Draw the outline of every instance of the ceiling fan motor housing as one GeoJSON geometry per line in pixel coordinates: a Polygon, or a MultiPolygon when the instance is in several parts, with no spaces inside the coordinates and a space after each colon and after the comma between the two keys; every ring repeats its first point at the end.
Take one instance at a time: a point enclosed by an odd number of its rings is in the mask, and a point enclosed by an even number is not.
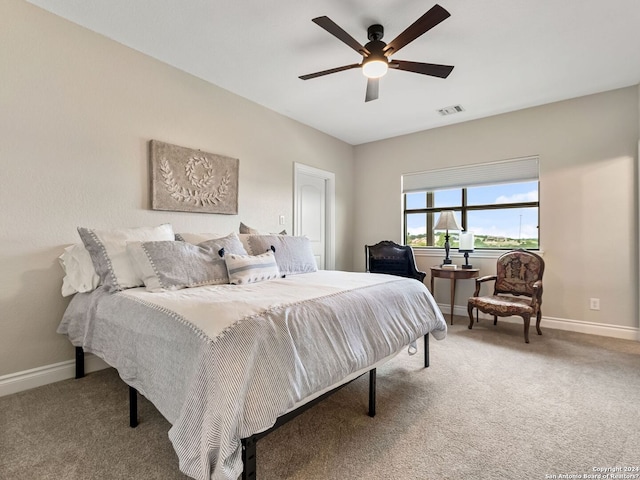
{"type": "Polygon", "coordinates": [[[371,40],[365,45],[365,49],[371,54],[365,57],[364,63],[375,61],[380,61],[388,64],[388,60],[384,54],[384,49],[387,44],[381,40],[384,34],[384,29],[382,25],[378,24],[374,24],[369,27],[367,31],[369,40],[371,40]]]}
{"type": "Polygon", "coordinates": [[[386,47],[386,43],[382,41],[378,40],[374,40],[367,43],[365,47],[370,53],[369,57],[384,57],[384,53],[383,49],[386,47]]]}
{"type": "Polygon", "coordinates": [[[378,78],[385,75],[388,69],[389,59],[384,55],[384,50],[386,43],[380,40],[372,40],[365,45],[365,49],[369,52],[369,55],[364,56],[362,64],[362,73],[369,78],[378,78]]]}

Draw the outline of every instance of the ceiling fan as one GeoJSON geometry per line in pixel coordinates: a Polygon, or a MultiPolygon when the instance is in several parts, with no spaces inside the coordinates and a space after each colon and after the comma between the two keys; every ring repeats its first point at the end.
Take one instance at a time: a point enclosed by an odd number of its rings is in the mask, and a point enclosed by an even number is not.
{"type": "Polygon", "coordinates": [[[369,27],[367,31],[369,42],[363,46],[333,21],[325,16],[315,18],[311,20],[363,56],[362,63],[356,63],[301,76],[302,81],[355,68],[362,68],[362,72],[367,78],[367,84],[365,102],[378,99],[379,78],[385,75],[389,67],[390,68],[443,78],[447,78],[454,66],[389,59],[399,50],[449,17],[450,13],[441,6],[437,4],[407,28],[388,44],[382,41],[384,30],[382,25],[376,24],[369,27]]]}

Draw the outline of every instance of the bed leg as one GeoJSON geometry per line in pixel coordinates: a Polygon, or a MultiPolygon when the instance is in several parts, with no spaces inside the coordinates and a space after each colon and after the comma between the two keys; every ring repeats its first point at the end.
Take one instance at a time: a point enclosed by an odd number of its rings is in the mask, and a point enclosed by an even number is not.
{"type": "Polygon", "coordinates": [[[424,366],[425,368],[429,367],[429,335],[428,333],[424,335],[424,351],[425,349],[424,356],[424,366]]]}
{"type": "Polygon", "coordinates": [[[257,478],[256,467],[256,446],[257,440],[252,436],[241,440],[242,446],[242,452],[243,470],[241,480],[254,480],[257,478]]]}
{"type": "Polygon", "coordinates": [[[129,387],[129,407],[130,427],[133,428],[138,427],[137,401],[137,390],[130,386],[129,387]]]}
{"type": "Polygon", "coordinates": [[[83,378],[85,376],[84,359],[84,352],[82,347],[75,347],[75,379],[83,378]]]}
{"type": "Polygon", "coordinates": [[[375,368],[369,371],[369,409],[368,414],[370,417],[374,417],[376,413],[376,370],[375,368]]]}

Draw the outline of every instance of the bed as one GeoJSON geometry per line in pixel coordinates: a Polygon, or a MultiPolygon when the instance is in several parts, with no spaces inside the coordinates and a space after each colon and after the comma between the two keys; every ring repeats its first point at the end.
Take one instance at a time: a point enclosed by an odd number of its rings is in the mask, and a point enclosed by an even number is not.
{"type": "Polygon", "coordinates": [[[255,477],[255,440],[302,407],[362,374],[369,372],[423,337],[445,338],[448,327],[427,288],[417,280],[378,274],[328,271],[309,271],[241,285],[225,283],[151,291],[143,286],[115,290],[106,283],[87,293],[75,293],[57,330],[75,346],[98,356],[117,369],[124,382],[151,401],[171,425],[169,436],[178,457],[180,470],[194,479],[235,480],[249,468],[255,477]]]}

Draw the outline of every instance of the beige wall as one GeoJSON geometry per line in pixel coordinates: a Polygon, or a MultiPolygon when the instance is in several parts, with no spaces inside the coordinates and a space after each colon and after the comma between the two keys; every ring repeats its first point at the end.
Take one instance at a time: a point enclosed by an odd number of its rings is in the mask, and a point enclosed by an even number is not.
{"type": "Polygon", "coordinates": [[[76,226],[107,228],[172,223],[176,231],[236,231],[240,221],[266,232],[281,231],[277,216],[286,215],[286,228],[291,231],[293,162],[299,162],[336,173],[336,267],[342,269],[351,269],[353,147],[41,10],[20,0],[1,0],[0,5],[0,73],[0,329],[0,376],[73,358],[69,341],[54,332],[68,302],[60,296],[62,271],[56,260],[65,246],[79,241],[76,226]],[[239,212],[238,216],[158,212],[149,210],[147,143],[153,139],[240,158],[239,212]]]}
{"type": "MultiPolygon", "coordinates": [[[[639,90],[633,87],[368,144],[355,148],[18,0],[0,1],[0,72],[0,302],[0,376],[71,359],[70,343],[54,332],[68,302],[60,296],[62,272],[56,259],[66,245],[78,242],[77,225],[105,228],[172,223],[177,231],[234,231],[240,220],[263,231],[279,231],[278,215],[285,215],[291,231],[293,161],[335,172],[337,203],[336,268],[362,270],[364,261],[363,245],[383,239],[401,240],[400,176],[407,172],[539,154],[541,159],[541,235],[546,265],[544,317],[598,323],[625,328],[637,327],[638,203],[636,189],[637,169],[639,90]],[[238,216],[157,212],[149,210],[147,143],[150,138],[240,158],[240,200],[238,216]],[[601,312],[588,311],[588,297],[601,298],[601,312]]],[[[488,273],[496,261],[474,254],[473,262],[488,273]]],[[[441,254],[418,258],[423,270],[441,260],[441,254]]],[[[472,286],[460,285],[457,304],[462,305],[472,286]]],[[[448,304],[447,287],[436,291],[439,303],[448,304]]]]}
{"type": "MultiPolygon", "coordinates": [[[[540,155],[540,237],[546,265],[543,315],[552,319],[618,326],[631,332],[638,327],[638,239],[637,164],[639,129],[638,86],[621,89],[372,143],[356,147],[356,221],[354,241],[354,267],[361,271],[364,263],[363,245],[385,239],[400,241],[402,236],[400,178],[403,173],[534,155],[540,155]],[[589,311],[590,297],[601,298],[601,311],[589,311]]],[[[487,274],[495,272],[495,259],[474,254],[471,260],[487,274]]],[[[456,305],[464,306],[473,289],[472,282],[460,282],[456,305]]],[[[441,262],[442,254],[419,257],[418,264],[425,270],[441,262]]],[[[436,290],[438,303],[449,304],[448,284],[436,290]]]]}

